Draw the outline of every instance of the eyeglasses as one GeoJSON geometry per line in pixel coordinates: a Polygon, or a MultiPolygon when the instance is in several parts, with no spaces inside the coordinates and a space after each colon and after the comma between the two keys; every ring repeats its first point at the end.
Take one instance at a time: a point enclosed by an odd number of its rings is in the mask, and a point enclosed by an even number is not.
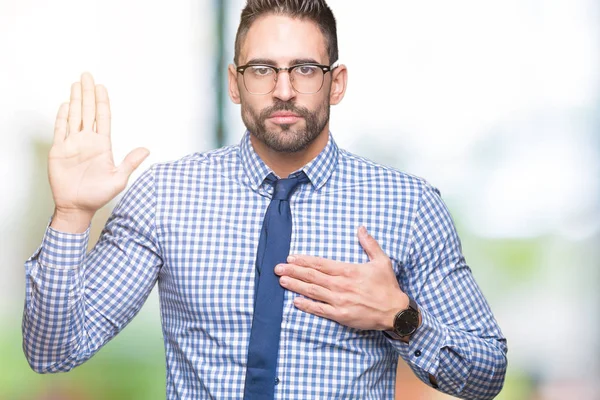
{"type": "Polygon", "coordinates": [[[333,70],[332,66],[305,63],[291,66],[286,68],[280,68],[269,65],[255,64],[249,64],[237,67],[237,72],[241,73],[246,90],[252,94],[261,95],[272,93],[276,86],[279,72],[286,71],[289,73],[290,81],[293,88],[296,92],[303,94],[313,94],[319,92],[323,86],[325,74],[333,70]]]}

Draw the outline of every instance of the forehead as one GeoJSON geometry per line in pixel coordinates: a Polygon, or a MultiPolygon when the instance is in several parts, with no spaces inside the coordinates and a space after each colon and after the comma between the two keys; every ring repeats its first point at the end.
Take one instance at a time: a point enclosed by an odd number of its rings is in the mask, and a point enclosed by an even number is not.
{"type": "Polygon", "coordinates": [[[298,59],[313,59],[322,64],[326,64],[328,60],[325,38],[316,23],[307,19],[292,18],[287,16],[268,14],[257,19],[251,26],[242,45],[240,53],[240,63],[245,64],[248,60],[257,59],[271,59],[282,65],[298,59]]]}

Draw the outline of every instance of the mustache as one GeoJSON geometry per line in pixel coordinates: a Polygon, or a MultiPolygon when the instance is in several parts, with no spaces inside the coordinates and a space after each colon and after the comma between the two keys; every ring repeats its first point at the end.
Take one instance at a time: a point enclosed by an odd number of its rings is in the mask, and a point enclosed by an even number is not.
{"type": "Polygon", "coordinates": [[[290,102],[286,102],[279,100],[277,100],[274,105],[266,108],[261,111],[260,116],[261,120],[267,119],[269,116],[275,112],[282,111],[288,111],[298,115],[305,118],[310,115],[310,111],[304,107],[299,107],[290,102]]]}

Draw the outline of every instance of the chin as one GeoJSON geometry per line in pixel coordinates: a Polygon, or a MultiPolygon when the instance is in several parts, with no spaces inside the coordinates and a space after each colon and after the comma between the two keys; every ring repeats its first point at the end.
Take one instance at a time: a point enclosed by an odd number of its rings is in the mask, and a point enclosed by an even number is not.
{"type": "Polygon", "coordinates": [[[296,131],[287,131],[284,131],[277,134],[271,134],[267,136],[266,145],[273,150],[286,153],[297,153],[306,150],[314,141],[319,135],[308,135],[300,133],[296,131]]]}

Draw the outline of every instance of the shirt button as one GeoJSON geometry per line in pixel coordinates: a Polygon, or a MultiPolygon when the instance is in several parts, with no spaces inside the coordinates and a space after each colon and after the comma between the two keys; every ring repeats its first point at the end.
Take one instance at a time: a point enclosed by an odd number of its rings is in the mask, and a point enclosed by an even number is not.
{"type": "Polygon", "coordinates": [[[278,385],[280,382],[279,378],[275,378],[275,385],[278,385]]]}
{"type": "Polygon", "coordinates": [[[414,354],[416,357],[420,357],[422,354],[423,353],[419,350],[416,350],[414,353],[414,354]]]}

